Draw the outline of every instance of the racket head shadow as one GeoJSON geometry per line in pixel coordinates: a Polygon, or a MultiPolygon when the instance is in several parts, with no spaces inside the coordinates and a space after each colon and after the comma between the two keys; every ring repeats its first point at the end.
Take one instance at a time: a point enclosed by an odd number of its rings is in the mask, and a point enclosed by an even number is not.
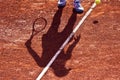
{"type": "Polygon", "coordinates": [[[47,24],[47,20],[45,18],[41,17],[36,19],[35,19],[32,26],[32,35],[36,35],[36,34],[41,32],[45,29],[47,24]]]}

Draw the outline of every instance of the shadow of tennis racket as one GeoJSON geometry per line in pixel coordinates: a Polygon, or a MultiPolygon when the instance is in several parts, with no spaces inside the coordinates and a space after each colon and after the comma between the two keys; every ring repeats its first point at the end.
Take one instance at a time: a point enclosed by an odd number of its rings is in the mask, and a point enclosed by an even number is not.
{"type": "Polygon", "coordinates": [[[47,20],[45,18],[41,17],[36,19],[35,19],[33,23],[32,30],[32,36],[33,36],[41,32],[44,32],[42,31],[46,28],[47,22],[47,20]]]}

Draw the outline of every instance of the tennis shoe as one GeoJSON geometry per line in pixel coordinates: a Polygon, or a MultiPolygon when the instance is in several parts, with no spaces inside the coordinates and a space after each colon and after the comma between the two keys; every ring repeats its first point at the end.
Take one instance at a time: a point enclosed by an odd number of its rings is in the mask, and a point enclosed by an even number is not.
{"type": "Polygon", "coordinates": [[[58,3],[58,7],[64,7],[66,4],[66,0],[59,0],[58,3]]]}
{"type": "Polygon", "coordinates": [[[80,3],[80,1],[79,0],[75,0],[74,3],[74,10],[79,13],[81,13],[85,10],[84,9],[80,3]]]}

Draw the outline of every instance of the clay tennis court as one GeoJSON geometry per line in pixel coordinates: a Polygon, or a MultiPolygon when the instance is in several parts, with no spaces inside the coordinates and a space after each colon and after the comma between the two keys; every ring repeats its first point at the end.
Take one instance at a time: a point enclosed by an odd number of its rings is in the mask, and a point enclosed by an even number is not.
{"type": "MultiPolygon", "coordinates": [[[[57,4],[57,0],[0,0],[0,80],[35,80],[38,76],[45,66],[54,55],[59,48],[64,42],[72,31],[76,26],[81,19],[88,10],[94,1],[95,0],[82,0],[82,4],[86,10],[81,14],[77,14],[73,12],[73,5],[72,0],[68,0],[66,6],[62,9],[58,9],[57,4]],[[46,23],[46,27],[42,31],[38,32],[34,35],[32,35],[33,29],[34,24],[35,20],[42,17],[46,23]]],[[[96,6],[96,7],[81,26],[74,36],[65,47],[46,73],[41,80],[120,80],[120,0],[102,0],[102,4],[96,6]]],[[[38,20],[38,30],[40,24],[38,20]]]]}

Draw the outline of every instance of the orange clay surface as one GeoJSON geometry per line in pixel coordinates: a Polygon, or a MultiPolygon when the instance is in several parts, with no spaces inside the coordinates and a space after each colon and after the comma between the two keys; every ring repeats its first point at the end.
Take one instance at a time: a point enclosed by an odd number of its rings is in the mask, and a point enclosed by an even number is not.
{"type": "MultiPolygon", "coordinates": [[[[73,0],[67,0],[66,6],[62,9],[58,9],[57,4],[57,0],[0,0],[0,80],[35,80],[40,73],[48,62],[53,56],[69,35],[84,15],[88,10],[92,4],[94,0],[82,0],[82,4],[85,10],[82,14],[77,14],[73,12],[73,0]],[[35,20],[41,17],[47,21],[47,25],[44,30],[32,36],[33,24],[35,20]]],[[[96,6],[96,7],[91,14],[85,21],[79,29],[74,36],[66,46],[49,69],[45,75],[43,76],[42,80],[120,80],[120,0],[102,0],[102,3],[96,6]]]]}

